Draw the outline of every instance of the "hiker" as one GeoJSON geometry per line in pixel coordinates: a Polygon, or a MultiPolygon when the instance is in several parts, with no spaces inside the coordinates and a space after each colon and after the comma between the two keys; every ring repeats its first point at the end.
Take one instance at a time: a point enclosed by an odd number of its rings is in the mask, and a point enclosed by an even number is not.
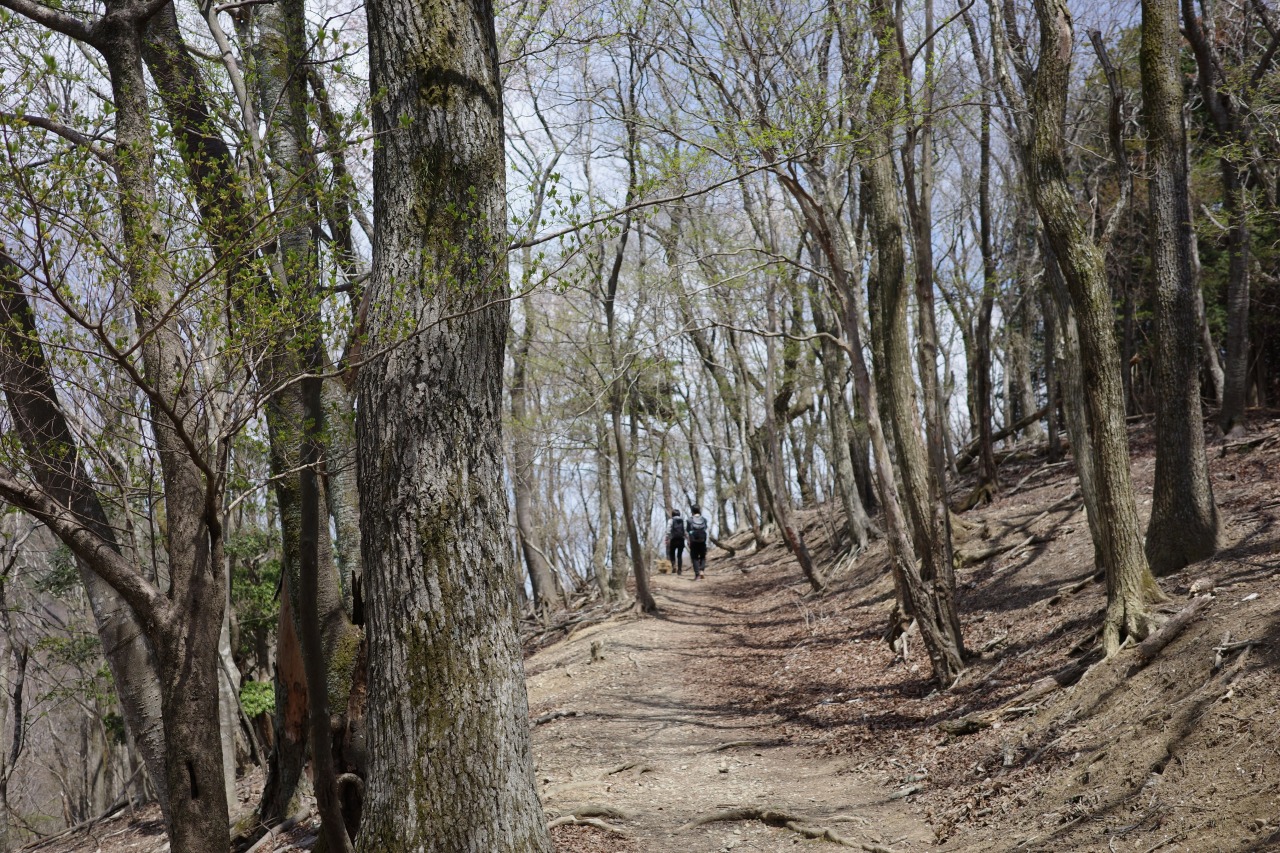
{"type": "Polygon", "coordinates": [[[698,505],[691,505],[691,515],[686,526],[691,561],[695,580],[700,580],[705,569],[708,535],[708,529],[707,520],[702,516],[698,505]]]}
{"type": "Polygon", "coordinates": [[[667,533],[667,558],[674,568],[677,575],[682,573],[682,566],[685,543],[685,526],[679,510],[673,510],[667,533]]]}

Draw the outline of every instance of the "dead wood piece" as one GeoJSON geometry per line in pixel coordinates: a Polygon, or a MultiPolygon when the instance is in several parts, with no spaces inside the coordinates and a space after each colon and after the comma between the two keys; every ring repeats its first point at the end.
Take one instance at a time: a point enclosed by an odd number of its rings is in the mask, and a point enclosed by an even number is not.
{"type": "Polygon", "coordinates": [[[606,771],[605,776],[615,775],[627,771],[633,771],[633,775],[638,776],[648,772],[653,772],[657,769],[653,766],[639,762],[633,761],[624,763],[606,771]]]}
{"type": "Polygon", "coordinates": [[[291,830],[309,818],[311,814],[310,808],[306,808],[299,814],[290,818],[271,828],[257,841],[243,853],[261,853],[268,849],[268,845],[272,845],[271,849],[274,849],[274,840],[291,830]]]}
{"type": "Polygon", "coordinates": [[[1146,665],[1185,628],[1210,601],[1211,596],[1202,596],[1194,599],[1178,613],[1167,621],[1160,629],[1139,644],[1137,648],[1138,668],[1146,665]]]}
{"type": "MultiPolygon", "coordinates": [[[[1010,425],[995,432],[991,437],[993,443],[1000,441],[1038,421],[1046,415],[1048,411],[1047,406],[1030,414],[1010,425]]],[[[956,458],[956,469],[961,472],[970,466],[977,457],[981,448],[981,442],[975,439],[964,447],[956,458]]]]}
{"type": "Polygon", "coordinates": [[[631,837],[631,833],[623,828],[593,817],[579,818],[569,814],[548,822],[548,830],[561,826],[571,825],[578,826],[589,826],[624,837],[631,837]]]}
{"type": "Polygon", "coordinates": [[[938,723],[938,728],[950,736],[957,737],[975,733],[991,726],[993,721],[985,714],[970,714],[957,720],[945,720],[938,723]]]}
{"type": "Polygon", "coordinates": [[[956,551],[956,560],[962,566],[977,564],[1009,551],[1014,551],[1033,544],[1042,544],[1052,540],[1048,537],[1034,534],[1019,542],[992,546],[972,551],[960,550],[956,551]]]}
{"type": "Polygon", "coordinates": [[[952,507],[954,513],[965,513],[979,506],[983,506],[992,502],[996,492],[995,484],[983,481],[952,507]]]}
{"type": "Polygon", "coordinates": [[[582,712],[575,710],[565,710],[561,709],[544,714],[536,718],[532,721],[531,725],[535,726],[547,723],[557,719],[581,716],[582,712]]]}
{"type": "Polygon", "coordinates": [[[1011,708],[1031,705],[1059,689],[1071,686],[1078,682],[1089,668],[1087,664],[1075,664],[1033,683],[1028,689],[1005,705],[1006,708],[1011,708]]]}
{"type": "Polygon", "coordinates": [[[1097,582],[1103,581],[1104,577],[1103,573],[1099,572],[1091,575],[1079,581],[1069,585],[1058,588],[1058,594],[1064,596],[1074,594],[1097,582]]]}
{"type": "Polygon", "coordinates": [[[1266,434],[1243,440],[1229,443],[1223,445],[1218,456],[1225,456],[1228,451],[1242,451],[1268,444],[1276,437],[1274,434],[1266,434]]]}
{"type": "Polygon", "coordinates": [[[990,640],[981,647],[980,652],[985,654],[1008,640],[1008,634],[1006,633],[990,640]]]}

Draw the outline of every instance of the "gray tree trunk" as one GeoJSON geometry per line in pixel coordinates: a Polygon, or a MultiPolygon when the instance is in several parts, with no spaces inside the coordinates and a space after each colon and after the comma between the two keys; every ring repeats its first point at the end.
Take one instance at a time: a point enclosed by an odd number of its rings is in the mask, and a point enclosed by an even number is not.
{"type": "MultiPolygon", "coordinates": [[[[937,524],[929,483],[929,464],[916,422],[908,325],[908,299],[902,214],[892,156],[895,106],[901,98],[902,75],[888,46],[897,40],[890,35],[891,17],[886,6],[876,11],[880,49],[880,66],[868,111],[871,155],[865,167],[865,203],[878,264],[869,285],[876,381],[895,443],[897,468],[903,482],[903,501],[920,564],[919,590],[913,590],[917,615],[938,683],[949,686],[964,667],[964,652],[958,616],[955,610],[953,568],[950,562],[949,530],[937,524]]],[[[909,586],[918,585],[913,575],[908,574],[909,586]]]]}
{"type": "Polygon", "coordinates": [[[544,613],[564,606],[564,600],[559,595],[552,568],[535,542],[533,507],[535,500],[533,476],[534,452],[532,427],[529,422],[527,368],[536,315],[530,301],[525,299],[525,325],[519,341],[513,351],[513,374],[510,392],[511,420],[510,440],[512,458],[511,467],[517,533],[522,554],[531,583],[535,608],[544,613]]]}
{"type": "Polygon", "coordinates": [[[508,318],[502,100],[492,6],[374,0],[367,3],[372,91],[382,93],[372,104],[376,240],[369,296],[367,360],[359,374],[357,420],[363,561],[368,587],[370,775],[358,848],[369,852],[448,851],[452,853],[549,853],[551,845],[535,784],[506,525],[508,510],[501,469],[502,371],[508,318]]]}
{"type": "Polygon", "coordinates": [[[1040,26],[1040,62],[1030,103],[1034,126],[1027,157],[1029,183],[1049,242],[1061,268],[1076,313],[1080,334],[1082,375],[1090,434],[1093,438],[1102,554],[1107,568],[1108,604],[1103,630],[1103,644],[1108,655],[1115,653],[1126,636],[1145,637],[1150,628],[1147,598],[1158,593],[1142,549],[1131,477],[1118,352],[1113,329],[1113,311],[1101,253],[1086,233],[1068,187],[1062,153],[1064,149],[1063,130],[1073,39],[1071,20],[1063,0],[1035,0],[1040,26]]]}
{"type": "Polygon", "coordinates": [[[1156,351],[1153,359],[1156,378],[1155,423],[1157,448],[1152,509],[1144,546],[1154,574],[1165,575],[1212,555],[1218,549],[1219,522],[1207,466],[1200,398],[1197,297],[1200,285],[1193,273],[1194,240],[1190,207],[1181,78],[1177,66],[1181,44],[1176,0],[1144,0],[1142,7],[1142,49],[1140,53],[1149,163],[1152,174],[1148,190],[1151,219],[1150,242],[1153,262],[1156,351]]]}
{"type": "Polygon", "coordinates": [[[861,500],[853,460],[851,436],[852,416],[845,395],[845,365],[842,352],[832,337],[836,331],[818,303],[820,295],[813,294],[813,313],[816,331],[824,335],[821,344],[821,355],[823,382],[829,403],[828,426],[831,433],[832,465],[836,490],[845,513],[845,525],[851,548],[857,554],[868,546],[872,523],[861,500]]]}

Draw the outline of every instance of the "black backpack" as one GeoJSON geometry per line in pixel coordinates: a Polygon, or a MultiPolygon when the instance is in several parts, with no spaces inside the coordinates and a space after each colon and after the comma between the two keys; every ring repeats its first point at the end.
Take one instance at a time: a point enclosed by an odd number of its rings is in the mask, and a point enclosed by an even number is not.
{"type": "Polygon", "coordinates": [[[679,517],[672,518],[669,535],[672,542],[683,541],[685,536],[685,529],[683,519],[679,517]]]}
{"type": "Polygon", "coordinates": [[[688,535],[690,543],[701,544],[705,544],[707,540],[707,523],[705,518],[700,515],[695,515],[690,518],[688,526],[688,535]]]}

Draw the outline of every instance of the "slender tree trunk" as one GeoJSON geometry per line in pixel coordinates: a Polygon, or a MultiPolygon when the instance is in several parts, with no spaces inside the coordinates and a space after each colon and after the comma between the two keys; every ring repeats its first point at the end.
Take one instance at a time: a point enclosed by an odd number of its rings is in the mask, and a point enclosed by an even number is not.
{"type": "Polygon", "coordinates": [[[382,93],[373,103],[375,228],[373,276],[369,286],[368,351],[378,354],[362,366],[358,381],[357,427],[363,558],[368,587],[370,776],[358,848],[369,853],[548,853],[552,848],[535,785],[506,523],[508,512],[501,470],[502,369],[508,320],[502,100],[492,6],[459,4],[415,5],[396,0],[367,2],[372,91],[382,93]]]}
{"type": "Polygon", "coordinates": [[[864,201],[879,264],[869,285],[873,337],[880,338],[873,348],[884,355],[875,362],[876,379],[895,442],[897,466],[902,478],[905,510],[910,523],[928,603],[916,611],[939,683],[949,685],[965,666],[959,621],[954,605],[954,587],[948,530],[938,526],[929,483],[930,465],[916,425],[910,350],[903,223],[891,150],[894,135],[893,108],[901,99],[901,69],[890,62],[889,11],[879,3],[877,35],[881,43],[881,62],[868,113],[871,155],[865,167],[864,201]]]}
{"type": "Polygon", "coordinates": [[[1227,349],[1224,370],[1224,389],[1218,424],[1225,435],[1241,435],[1245,429],[1244,417],[1247,400],[1250,346],[1249,339],[1250,281],[1250,231],[1243,171],[1232,159],[1223,157],[1221,164],[1224,206],[1228,220],[1229,275],[1227,301],[1227,349]]]}
{"type": "Polygon", "coordinates": [[[1082,373],[1089,430],[1094,440],[1102,555],[1107,568],[1108,604],[1102,639],[1108,655],[1116,653],[1126,635],[1141,639],[1151,629],[1147,598],[1158,593],[1142,549],[1130,471],[1118,353],[1113,330],[1113,312],[1101,254],[1086,233],[1068,188],[1063,160],[1063,126],[1073,40],[1071,19],[1063,0],[1035,0],[1040,24],[1040,61],[1031,101],[1034,131],[1027,157],[1030,185],[1047,236],[1061,269],[1079,322],[1082,373]]]}
{"type": "Polygon", "coordinates": [[[564,602],[558,595],[552,569],[534,541],[533,505],[535,501],[533,481],[534,447],[527,403],[528,390],[527,377],[527,366],[536,316],[530,301],[525,299],[525,325],[518,344],[513,351],[513,377],[510,391],[512,474],[516,527],[522,555],[532,585],[534,605],[539,612],[545,613],[563,606],[564,602]]]}
{"type": "Polygon", "coordinates": [[[845,513],[845,526],[852,551],[861,553],[868,545],[872,525],[859,494],[851,450],[851,430],[852,418],[844,391],[845,383],[844,362],[840,348],[831,338],[836,332],[818,303],[819,295],[813,294],[813,313],[816,330],[822,335],[821,352],[823,380],[828,400],[828,424],[831,434],[832,465],[836,490],[845,513]]]}
{"type": "MultiPolygon", "coordinates": [[[[790,492],[786,480],[779,426],[779,401],[784,401],[790,395],[778,395],[776,388],[777,361],[775,339],[771,337],[766,340],[765,397],[769,404],[765,406],[765,420],[756,443],[762,449],[759,453],[772,500],[772,511],[784,540],[813,591],[821,591],[824,585],[802,535],[793,517],[790,492]]],[[[769,329],[776,329],[778,320],[776,296],[772,292],[767,300],[769,329]]]]}
{"type": "MultiPolygon", "coordinates": [[[[35,480],[53,499],[69,510],[117,554],[122,553],[101,501],[85,470],[73,435],[61,409],[18,267],[0,246],[0,379],[16,435],[35,480]]],[[[152,645],[134,611],[83,559],[77,559],[77,569],[84,585],[129,734],[135,742],[157,791],[160,805],[167,815],[168,804],[164,760],[164,733],[161,715],[159,675],[152,645]]]]}
{"type": "Polygon", "coordinates": [[[997,264],[992,240],[991,179],[991,107],[985,98],[981,107],[980,148],[979,209],[980,237],[983,273],[983,285],[976,334],[976,395],[979,447],[979,475],[983,483],[998,489],[998,467],[995,459],[992,435],[993,419],[991,379],[992,370],[991,347],[991,325],[997,287],[997,264]]]}
{"type": "Polygon", "coordinates": [[[1155,368],[1156,460],[1152,509],[1146,537],[1146,554],[1155,575],[1167,575],[1217,552],[1219,524],[1206,457],[1200,399],[1197,302],[1199,284],[1193,274],[1194,235],[1192,229],[1182,105],[1182,85],[1177,66],[1181,44],[1176,0],[1144,0],[1142,7],[1142,78],[1151,180],[1149,186],[1156,336],[1155,368]]]}

